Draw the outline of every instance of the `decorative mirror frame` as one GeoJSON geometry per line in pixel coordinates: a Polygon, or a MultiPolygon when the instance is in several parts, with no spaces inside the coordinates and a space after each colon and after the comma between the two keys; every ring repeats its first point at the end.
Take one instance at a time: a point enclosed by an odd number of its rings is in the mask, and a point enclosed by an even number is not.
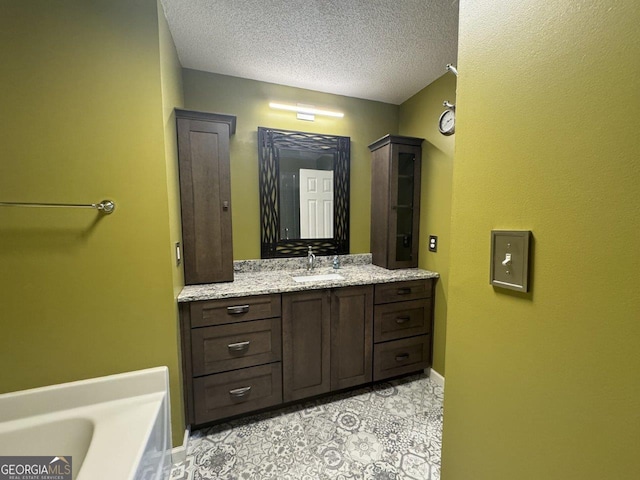
{"type": "Polygon", "coordinates": [[[324,255],[349,254],[349,210],[350,188],[350,137],[327,135],[314,133],[258,127],[259,182],[261,231],[261,258],[271,258],[307,256],[308,246],[312,246],[315,254],[324,255]],[[283,148],[301,150],[325,151],[335,153],[334,170],[334,237],[323,239],[280,239],[279,198],[279,149],[283,148]]]}

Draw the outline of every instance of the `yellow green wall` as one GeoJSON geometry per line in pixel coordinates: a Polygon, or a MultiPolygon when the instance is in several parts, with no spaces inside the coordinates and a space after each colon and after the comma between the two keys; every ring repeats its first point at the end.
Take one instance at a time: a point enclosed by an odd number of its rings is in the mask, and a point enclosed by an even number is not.
{"type": "Polygon", "coordinates": [[[351,253],[369,252],[370,234],[370,153],[367,146],[387,133],[396,133],[398,126],[398,106],[244,79],[184,69],[183,74],[185,106],[189,109],[237,115],[237,130],[230,144],[231,166],[233,241],[235,259],[260,258],[257,128],[259,126],[347,136],[351,137],[351,160],[350,247],[351,253]],[[317,116],[314,122],[297,120],[294,113],[270,109],[267,104],[271,101],[294,104],[299,103],[308,104],[344,112],[345,116],[341,119],[317,116]]]}
{"type": "MultiPolygon", "coordinates": [[[[170,31],[159,0],[157,0],[158,10],[159,37],[160,49],[160,63],[162,98],[166,166],[168,201],[169,210],[170,246],[175,249],[175,244],[182,241],[180,209],[180,196],[178,170],[178,154],[175,113],[174,109],[183,107],[184,103],[182,81],[182,69],[170,31]]],[[[173,262],[172,274],[173,278],[174,296],[177,297],[184,285],[184,276],[182,267],[173,262]]]]}
{"type": "MultiPolygon", "coordinates": [[[[0,199],[6,201],[89,203],[109,198],[116,202],[116,212],[102,218],[93,210],[0,208],[0,305],[0,392],[4,392],[161,365],[170,367],[174,438],[181,440],[183,430],[173,278],[168,186],[161,86],[159,25],[156,0],[135,1],[121,0],[49,2],[31,0],[27,2],[4,2],[0,18],[2,73],[0,93],[3,114],[0,121],[0,199]]],[[[166,89],[178,97],[175,85],[166,89]]]]}
{"type": "Polygon", "coordinates": [[[172,429],[174,444],[181,445],[183,441],[184,429],[184,412],[182,388],[182,379],[180,343],[178,328],[179,317],[177,305],[177,298],[184,285],[184,275],[182,265],[177,265],[175,254],[175,244],[182,241],[180,206],[180,196],[178,170],[178,155],[176,126],[174,108],[184,106],[182,82],[182,69],[177,53],[160,1],[157,0],[160,65],[160,75],[162,99],[162,117],[164,129],[165,163],[166,174],[169,230],[169,248],[173,291],[172,313],[175,319],[173,326],[169,324],[169,333],[174,342],[175,348],[178,352],[179,364],[171,374],[172,389],[171,393],[172,429]]]}
{"type": "Polygon", "coordinates": [[[446,362],[447,368],[442,475],[446,480],[637,479],[640,466],[637,443],[640,438],[640,348],[640,296],[638,292],[640,213],[640,134],[640,36],[640,10],[635,2],[579,1],[461,2],[457,100],[457,125],[454,170],[446,362]],[[534,235],[532,289],[528,294],[511,293],[488,285],[491,229],[531,229],[534,235]]]}
{"type": "Polygon", "coordinates": [[[420,226],[419,267],[437,272],[441,275],[436,285],[433,356],[433,369],[443,375],[445,374],[445,347],[448,292],[451,210],[453,163],[455,136],[443,136],[438,129],[438,118],[444,110],[443,104],[445,100],[455,104],[456,94],[456,77],[451,73],[447,73],[401,104],[399,115],[399,135],[423,138],[422,151],[421,213],[420,226]],[[438,252],[428,252],[428,235],[438,235],[438,252]]]}

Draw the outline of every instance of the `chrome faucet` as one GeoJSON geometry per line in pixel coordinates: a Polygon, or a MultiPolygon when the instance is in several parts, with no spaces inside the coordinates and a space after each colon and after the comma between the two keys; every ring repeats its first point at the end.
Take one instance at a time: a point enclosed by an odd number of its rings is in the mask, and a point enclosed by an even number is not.
{"type": "Polygon", "coordinates": [[[307,265],[307,271],[311,271],[314,267],[315,259],[316,257],[312,250],[312,246],[310,245],[308,246],[307,265]]]}

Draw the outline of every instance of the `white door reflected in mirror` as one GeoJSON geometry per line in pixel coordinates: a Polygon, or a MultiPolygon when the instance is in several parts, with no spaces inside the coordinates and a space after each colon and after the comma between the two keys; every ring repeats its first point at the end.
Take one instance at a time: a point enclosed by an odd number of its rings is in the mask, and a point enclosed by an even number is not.
{"type": "Polygon", "coordinates": [[[333,170],[300,169],[300,238],[305,239],[333,238],[333,195],[334,191],[333,170]]]}

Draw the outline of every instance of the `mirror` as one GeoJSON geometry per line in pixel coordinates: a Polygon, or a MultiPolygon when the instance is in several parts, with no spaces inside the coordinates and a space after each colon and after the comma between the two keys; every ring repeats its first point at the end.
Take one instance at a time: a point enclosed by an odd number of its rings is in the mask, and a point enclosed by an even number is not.
{"type": "Polygon", "coordinates": [[[349,252],[349,195],[350,137],[345,137],[258,127],[261,239],[261,258],[306,256],[309,244],[317,255],[345,254],[349,252]]]}

